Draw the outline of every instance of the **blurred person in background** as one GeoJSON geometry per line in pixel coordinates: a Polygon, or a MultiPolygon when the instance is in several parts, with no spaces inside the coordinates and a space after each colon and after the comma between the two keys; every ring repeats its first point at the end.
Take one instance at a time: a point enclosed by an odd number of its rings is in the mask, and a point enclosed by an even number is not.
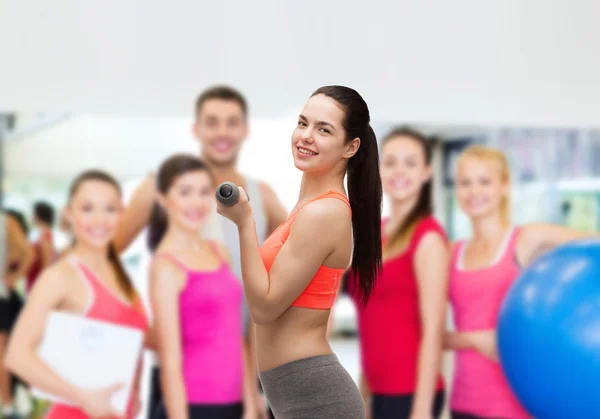
{"type": "MultiPolygon", "coordinates": [[[[23,306],[23,297],[21,277],[19,277],[12,288],[9,291],[10,320],[9,333],[14,325],[23,306]]],[[[24,214],[19,211],[11,209],[7,209],[6,213],[15,220],[16,220],[24,237],[29,237],[29,229],[24,214]]],[[[22,259],[8,260],[8,269],[9,273],[17,273],[20,267],[23,262],[22,259]]],[[[15,380],[12,380],[14,388],[15,380]]],[[[32,266],[33,262],[28,266],[32,266]]]]}
{"type": "MultiPolygon", "coordinates": [[[[21,277],[20,276],[15,284],[9,291],[10,319],[9,333],[14,325],[19,315],[24,303],[24,299],[23,297],[21,277]]],[[[22,233],[25,237],[29,237],[29,229],[24,214],[19,211],[11,209],[7,209],[6,213],[17,221],[22,233]]],[[[15,273],[19,271],[19,267],[23,263],[21,258],[16,260],[10,260],[8,268],[9,273],[15,273]]],[[[12,379],[13,387],[16,381],[12,379]]],[[[30,268],[33,264],[33,260],[30,265],[30,268]]]]}
{"type": "Polygon", "coordinates": [[[34,255],[34,259],[31,267],[27,274],[26,288],[26,292],[29,293],[35,281],[42,271],[48,267],[56,259],[56,251],[54,246],[52,229],[54,223],[55,213],[54,209],[49,203],[39,201],[35,203],[33,207],[33,223],[37,231],[37,240],[33,243],[34,255]]]}
{"type": "MultiPolygon", "coordinates": [[[[9,336],[14,324],[20,308],[20,301],[17,310],[15,302],[16,293],[14,289],[19,279],[23,278],[30,267],[33,259],[33,251],[27,236],[27,227],[22,217],[17,213],[6,212],[0,213],[2,224],[0,239],[0,257],[2,257],[2,281],[0,281],[0,360],[5,358],[9,336]]],[[[13,392],[14,384],[10,373],[2,361],[0,364],[0,395],[2,403],[2,415],[7,416],[15,414],[13,399],[13,392]]]]}
{"type": "Polygon", "coordinates": [[[30,229],[27,223],[25,215],[21,212],[17,210],[13,209],[6,209],[5,212],[8,215],[14,218],[17,222],[23,234],[27,237],[29,237],[30,231],[30,229]]]}
{"type": "MultiPolygon", "coordinates": [[[[48,419],[66,419],[115,418],[110,399],[120,385],[94,390],[79,388],[66,381],[37,355],[37,349],[43,337],[47,319],[51,312],[57,310],[146,332],[148,322],[143,306],[134,287],[113,247],[112,243],[122,209],[121,194],[118,183],[109,175],[102,171],[89,170],[78,176],[71,185],[66,213],[72,226],[75,242],[69,255],[46,269],[34,285],[13,332],[5,361],[7,367],[30,385],[64,400],[69,400],[73,405],[58,403],[53,404],[47,416],[48,419]]],[[[134,419],[139,409],[139,389],[141,369],[141,354],[125,419],[134,419]]],[[[146,335],[146,345],[151,345],[150,336],[146,335]]]]}
{"type": "Polygon", "coordinates": [[[162,163],[157,176],[158,200],[152,212],[148,237],[149,247],[154,252],[150,272],[150,295],[160,359],[160,378],[163,400],[153,418],[226,419],[257,418],[256,382],[245,347],[240,319],[242,308],[243,286],[231,270],[227,250],[222,244],[200,238],[198,232],[213,213],[216,202],[214,180],[206,165],[200,159],[187,155],[175,155],[162,163]]]}
{"type": "Polygon", "coordinates": [[[55,238],[56,242],[56,259],[59,259],[67,255],[74,245],[74,241],[72,227],[66,215],[66,210],[64,209],[60,211],[57,224],[58,230],[55,238]]]}
{"type": "MultiPolygon", "coordinates": [[[[260,243],[286,219],[287,211],[271,188],[265,183],[239,172],[237,167],[242,146],[248,135],[248,104],[243,95],[233,88],[226,86],[214,86],[202,92],[196,100],[194,111],[193,135],[201,146],[200,158],[208,167],[214,178],[215,186],[225,181],[231,181],[243,187],[252,198],[250,204],[255,215],[257,237],[260,243]]],[[[116,248],[120,252],[125,250],[149,223],[151,210],[156,200],[156,176],[151,175],[135,190],[123,218],[115,242],[116,248]]],[[[201,233],[202,238],[223,243],[227,248],[233,272],[241,280],[241,265],[237,227],[230,221],[215,212],[210,215],[201,233]]],[[[246,346],[251,360],[255,360],[254,339],[254,327],[244,298],[241,319],[246,346]]],[[[158,367],[152,372],[152,387],[148,411],[154,412],[161,398],[158,367]]],[[[257,405],[262,416],[265,412],[264,403],[260,402],[257,405]]],[[[256,363],[252,361],[253,375],[257,376],[256,363]]],[[[257,380],[257,397],[260,397],[258,379],[257,380]]]]}
{"type": "MultiPolygon", "coordinates": [[[[383,190],[391,202],[391,215],[382,221],[383,253],[384,257],[382,271],[377,279],[369,304],[365,307],[357,306],[359,343],[362,370],[359,386],[364,399],[368,418],[379,419],[398,419],[439,418],[444,405],[445,394],[441,368],[442,343],[445,325],[446,297],[449,248],[445,231],[433,216],[432,193],[432,141],[421,133],[408,127],[401,127],[390,132],[382,141],[380,170],[383,190]]],[[[355,295],[353,288],[349,283],[348,288],[350,295],[355,295]]]]}
{"type": "MultiPolygon", "coordinates": [[[[23,282],[19,280],[10,291],[9,300],[10,314],[9,340],[10,338],[10,334],[21,312],[24,305],[25,291],[27,276],[23,282]],[[25,282],[24,287],[20,286],[25,282]]],[[[15,219],[18,223],[24,236],[29,238],[30,232],[24,214],[19,211],[7,208],[6,213],[15,219]]],[[[10,373],[11,393],[14,400],[17,395],[17,386],[20,385],[27,389],[28,385],[21,380],[15,375],[10,373]]],[[[18,270],[21,261],[9,261],[9,271],[14,272],[18,270]]],[[[32,246],[34,260],[32,260],[29,271],[31,271],[35,262],[35,250],[32,246]]],[[[15,411],[16,413],[19,409],[18,402],[16,402],[15,411]]],[[[43,403],[36,403],[36,408],[43,406],[43,403]]]]}
{"type": "Polygon", "coordinates": [[[504,375],[498,359],[496,340],[496,328],[501,304],[506,294],[522,270],[543,253],[568,241],[594,235],[546,223],[533,223],[515,226],[511,220],[510,211],[510,167],[507,159],[501,151],[487,146],[477,145],[468,148],[459,156],[456,180],[456,195],[460,207],[469,218],[473,235],[469,238],[455,242],[452,248],[449,291],[456,330],[445,334],[445,348],[456,352],[456,356],[450,406],[453,419],[488,419],[493,418],[526,419],[532,417],[522,406],[512,391],[504,375]]]}

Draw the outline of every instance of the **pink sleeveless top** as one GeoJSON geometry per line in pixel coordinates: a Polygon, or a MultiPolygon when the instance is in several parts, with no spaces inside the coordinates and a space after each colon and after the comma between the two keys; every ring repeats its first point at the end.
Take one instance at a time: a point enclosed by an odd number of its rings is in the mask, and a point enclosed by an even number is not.
{"type": "MultiPolygon", "coordinates": [[[[141,300],[137,297],[133,303],[127,302],[104,285],[87,266],[73,258],[72,260],[77,268],[81,271],[83,277],[89,285],[92,295],[92,303],[83,317],[109,322],[118,325],[130,327],[139,329],[145,333],[148,327],[148,320],[141,300]]],[[[55,404],[50,407],[45,419],[90,419],[81,409],[74,407],[61,404],[55,404]]],[[[134,419],[134,400],[140,396],[133,389],[130,399],[126,419],[134,419]]],[[[137,380],[140,379],[142,367],[142,352],[140,352],[137,371],[137,380]]]]}
{"type": "MultiPolygon", "coordinates": [[[[457,242],[453,249],[449,289],[457,332],[462,332],[496,328],[499,311],[504,297],[520,272],[515,259],[515,247],[519,229],[513,228],[507,236],[499,254],[494,262],[486,268],[463,271],[462,264],[465,241],[457,242]]],[[[479,416],[509,419],[524,419],[530,417],[513,394],[498,362],[494,362],[473,350],[460,350],[456,352],[454,377],[450,405],[453,411],[479,416]]]]}
{"type": "MultiPolygon", "coordinates": [[[[239,403],[243,396],[242,309],[243,288],[238,278],[234,275],[225,261],[214,271],[196,271],[188,269],[186,265],[170,254],[158,253],[154,256],[165,258],[185,272],[187,276],[186,284],[180,295],[180,323],[184,382],[189,404],[220,404],[239,403]]],[[[214,253],[220,257],[216,247],[211,243],[214,253]]]]}

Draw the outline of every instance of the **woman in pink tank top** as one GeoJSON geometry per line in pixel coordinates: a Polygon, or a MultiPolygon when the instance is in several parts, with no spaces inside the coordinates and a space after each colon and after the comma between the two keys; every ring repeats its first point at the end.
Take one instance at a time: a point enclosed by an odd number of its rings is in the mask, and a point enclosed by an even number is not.
{"type": "Polygon", "coordinates": [[[456,242],[453,247],[449,291],[456,331],[447,333],[445,339],[445,349],[456,351],[456,358],[450,406],[453,419],[480,419],[487,418],[524,419],[530,417],[511,390],[498,361],[495,331],[500,307],[504,297],[524,266],[528,265],[542,253],[565,242],[586,236],[585,234],[555,225],[538,223],[515,227],[511,225],[509,210],[510,170],[506,157],[499,151],[489,147],[477,145],[469,148],[462,153],[458,162],[457,181],[457,196],[460,207],[470,219],[473,235],[470,239],[456,242]]]}
{"type": "Polygon", "coordinates": [[[199,239],[199,231],[204,226],[216,203],[212,176],[205,164],[193,156],[176,155],[162,163],[157,176],[158,202],[152,212],[149,233],[149,246],[155,253],[151,268],[150,291],[159,351],[161,388],[163,400],[152,418],[227,419],[252,418],[256,413],[256,381],[251,379],[248,373],[250,365],[244,349],[241,324],[243,291],[242,285],[229,268],[225,247],[199,239]]]}
{"type": "MultiPolygon", "coordinates": [[[[89,390],[78,388],[66,381],[37,356],[36,350],[43,336],[46,321],[51,311],[62,311],[122,326],[138,329],[146,333],[148,325],[145,311],[133,285],[114,250],[112,243],[120,218],[121,196],[118,183],[108,174],[98,171],[87,171],[80,175],[72,184],[66,213],[73,228],[75,243],[68,258],[64,258],[43,272],[35,283],[14,331],[5,362],[12,371],[34,387],[54,395],[60,399],[70,401],[69,405],[58,403],[51,406],[46,417],[52,419],[83,419],[101,417],[111,418],[124,417],[116,415],[109,400],[121,383],[103,389],[89,390]]],[[[139,383],[143,356],[140,350],[136,377],[125,418],[133,419],[139,410],[139,383]]]]}

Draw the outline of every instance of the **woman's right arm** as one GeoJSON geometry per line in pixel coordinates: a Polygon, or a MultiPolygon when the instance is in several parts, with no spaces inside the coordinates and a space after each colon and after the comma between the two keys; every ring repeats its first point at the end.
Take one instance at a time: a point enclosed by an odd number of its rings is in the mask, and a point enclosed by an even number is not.
{"type": "Polygon", "coordinates": [[[179,295],[185,280],[183,272],[168,261],[157,259],[152,264],[150,272],[150,292],[151,304],[154,317],[154,329],[160,362],[160,379],[167,416],[171,419],[188,419],[187,398],[182,368],[182,355],[179,311],[179,295]]]}
{"type": "Polygon", "coordinates": [[[68,277],[71,273],[68,267],[58,266],[44,272],[36,282],[20,315],[10,340],[6,357],[4,361],[7,368],[15,374],[31,385],[65,400],[69,400],[79,406],[89,415],[102,416],[116,416],[110,404],[110,397],[121,385],[117,384],[108,388],[92,392],[83,390],[74,386],[65,380],[58,374],[37,355],[36,351],[43,338],[46,322],[50,312],[58,308],[64,301],[66,294],[68,277]]]}
{"type": "Polygon", "coordinates": [[[453,332],[447,331],[444,336],[444,340],[443,345],[444,349],[449,350],[457,350],[474,349],[473,343],[471,337],[471,332],[453,332]]]}
{"type": "Polygon", "coordinates": [[[496,332],[493,328],[488,330],[483,330],[463,332],[446,332],[444,338],[444,349],[449,350],[475,350],[491,360],[497,361],[498,357],[496,343],[496,332]]]}

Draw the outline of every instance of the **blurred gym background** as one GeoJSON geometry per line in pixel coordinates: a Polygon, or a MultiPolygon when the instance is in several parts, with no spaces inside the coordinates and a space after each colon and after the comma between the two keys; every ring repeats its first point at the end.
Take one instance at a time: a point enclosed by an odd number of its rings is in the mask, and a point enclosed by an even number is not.
{"type": "MultiPolygon", "coordinates": [[[[80,2],[59,0],[52,2],[0,2],[0,115],[2,208],[22,211],[30,224],[33,202],[44,200],[60,211],[65,202],[67,185],[80,170],[95,166],[109,171],[121,181],[127,195],[166,157],[177,151],[199,151],[190,131],[194,99],[201,90],[215,83],[231,84],[248,97],[250,109],[250,135],[241,153],[240,170],[270,183],[288,209],[292,209],[298,194],[300,174],[293,166],[288,144],[298,111],[313,90],[325,84],[345,84],[358,90],[368,102],[377,136],[400,124],[410,124],[437,137],[434,165],[436,214],[453,240],[469,234],[469,226],[453,198],[454,159],[466,145],[477,142],[498,146],[510,157],[514,185],[513,208],[514,222],[551,221],[595,232],[600,221],[600,49],[600,3],[592,1],[507,1],[486,2],[463,0],[447,3],[433,1],[231,2],[80,2]]],[[[342,295],[335,307],[335,350],[355,378],[359,374],[354,306],[342,295]]],[[[144,296],[148,255],[143,236],[125,254],[126,263],[144,296]]],[[[58,250],[66,245],[67,237],[57,223],[54,236],[58,250]]],[[[30,240],[35,241],[37,232],[30,229],[30,240]]],[[[451,372],[451,359],[447,359],[445,369],[451,372]]]]}

